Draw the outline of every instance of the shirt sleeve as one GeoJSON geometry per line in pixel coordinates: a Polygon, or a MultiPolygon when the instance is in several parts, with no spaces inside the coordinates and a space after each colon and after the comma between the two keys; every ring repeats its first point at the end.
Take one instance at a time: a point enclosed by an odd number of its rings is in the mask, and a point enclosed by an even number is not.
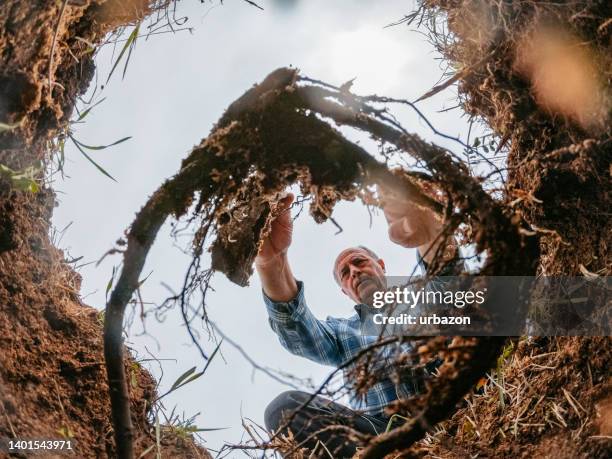
{"type": "Polygon", "coordinates": [[[329,320],[325,321],[318,320],[307,307],[305,300],[303,282],[297,280],[298,292],[294,298],[287,302],[277,302],[272,300],[263,292],[264,301],[266,305],[269,317],[269,322],[273,330],[277,335],[282,346],[293,354],[304,357],[321,364],[339,366],[341,359],[341,353],[336,336],[334,322],[329,320]]]}

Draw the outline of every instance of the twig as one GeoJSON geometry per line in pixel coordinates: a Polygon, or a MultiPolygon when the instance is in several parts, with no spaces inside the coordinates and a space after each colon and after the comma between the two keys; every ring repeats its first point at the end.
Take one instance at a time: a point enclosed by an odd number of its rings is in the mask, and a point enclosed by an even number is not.
{"type": "Polygon", "coordinates": [[[213,322],[209,320],[209,323],[213,329],[223,340],[227,342],[239,352],[247,361],[254,369],[262,372],[271,378],[280,383],[287,386],[291,387],[296,390],[300,388],[289,380],[284,379],[278,376],[269,368],[263,367],[250,357],[248,353],[238,344],[221,331],[217,325],[213,322]]]}
{"type": "Polygon", "coordinates": [[[242,0],[245,2],[263,11],[264,11],[264,8],[259,5],[253,1],[251,0],[242,0]]]}
{"type": "Polygon", "coordinates": [[[48,84],[49,98],[52,98],[53,81],[52,80],[53,66],[53,62],[58,34],[65,10],[69,0],[64,0],[61,7],[59,16],[56,25],[53,37],[49,56],[48,73],[48,84]]]}
{"type": "MultiPolygon", "coordinates": [[[[193,195],[199,191],[200,204],[219,199],[220,204],[233,197],[223,195],[225,188],[210,175],[212,171],[226,170],[237,159],[229,153],[220,154],[216,143],[225,138],[243,138],[241,129],[258,128],[261,123],[277,115],[282,118],[290,116],[321,132],[316,138],[319,143],[299,157],[287,156],[280,163],[277,144],[282,143],[284,151],[300,150],[299,140],[289,128],[282,139],[260,138],[262,152],[277,152],[272,162],[259,158],[262,164],[250,162],[244,169],[246,175],[252,166],[261,167],[264,175],[279,169],[300,167],[310,170],[326,164],[325,177],[346,176],[347,163],[355,167],[350,183],[353,188],[379,183],[405,191],[415,204],[442,214],[452,208],[451,198],[457,195],[461,213],[452,218],[469,216],[480,229],[480,249],[488,248],[492,251],[484,272],[500,275],[525,275],[533,268],[532,247],[518,232],[501,208],[461,164],[453,160],[449,152],[405,131],[399,124],[379,110],[370,108],[365,112],[356,113],[345,105],[327,100],[328,94],[320,87],[299,87],[295,86],[296,70],[279,69],[231,104],[209,137],[184,160],[180,171],[157,190],[137,215],[128,234],[122,270],[107,306],[104,330],[105,356],[118,458],[133,459],[133,430],[130,414],[128,390],[123,365],[123,320],[126,306],[139,284],[139,278],[149,251],[159,230],[169,215],[179,218],[187,212],[193,195]],[[306,108],[342,124],[363,130],[384,141],[389,142],[423,162],[434,174],[435,180],[445,182],[450,196],[446,207],[431,198],[406,176],[401,177],[391,172],[386,164],[378,161],[357,145],[348,141],[326,123],[303,113],[306,108]],[[333,153],[328,150],[329,141],[334,143],[333,153]]],[[[420,438],[437,423],[452,413],[456,404],[494,362],[505,338],[475,338],[473,349],[455,363],[456,369],[452,376],[436,380],[442,395],[437,399],[429,398],[426,409],[405,426],[375,438],[363,453],[362,459],[378,458],[400,447],[407,447],[420,438]]],[[[250,274],[230,272],[231,267],[221,266],[235,283],[244,283],[250,274]]],[[[188,325],[185,287],[180,295],[182,316],[188,325]]],[[[195,257],[199,258],[207,230],[200,237],[195,257]]],[[[331,379],[331,375],[303,406],[308,404],[331,379]]],[[[212,224],[214,215],[207,215],[206,229],[212,224]]],[[[237,182],[247,177],[233,176],[237,182]]]]}

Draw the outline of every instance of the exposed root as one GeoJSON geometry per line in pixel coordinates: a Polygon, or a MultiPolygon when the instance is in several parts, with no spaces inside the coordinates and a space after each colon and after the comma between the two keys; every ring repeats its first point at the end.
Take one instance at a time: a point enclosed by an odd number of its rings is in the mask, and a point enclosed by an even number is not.
{"type": "MultiPolygon", "coordinates": [[[[160,227],[168,216],[182,217],[198,193],[194,216],[202,216],[201,227],[194,241],[194,257],[199,257],[212,228],[217,238],[211,245],[213,270],[222,271],[235,283],[245,286],[252,272],[252,264],[260,243],[269,229],[271,205],[288,185],[299,183],[303,196],[312,196],[310,211],[317,223],[329,219],[335,203],[342,199],[369,198],[366,187],[379,183],[401,189],[417,204],[445,214],[449,224],[446,231],[453,232],[462,219],[470,218],[476,231],[474,240],[480,250],[489,250],[490,256],[484,273],[503,275],[525,274],[532,270],[535,254],[532,243],[525,239],[501,208],[468,173],[462,163],[455,161],[448,152],[405,131],[381,112],[373,109],[357,98],[316,85],[301,84],[296,70],[278,69],[232,104],[210,134],[183,162],[181,170],[158,189],[139,213],[130,229],[122,272],[107,306],[105,344],[117,443],[128,444],[130,440],[129,405],[125,403],[127,391],[122,367],[121,340],[123,312],[135,289],[147,254],[160,227]],[[431,172],[429,179],[445,190],[450,201],[444,205],[432,198],[410,172],[392,171],[319,118],[315,112],[336,122],[361,129],[420,160],[431,172]],[[522,256],[515,256],[520,248],[522,256]]],[[[424,435],[430,426],[447,416],[460,398],[494,361],[503,340],[475,338],[473,353],[465,352],[456,358],[462,363],[448,363],[452,376],[440,379],[439,394],[428,399],[429,409],[420,414],[420,423],[412,423],[403,430],[402,441],[395,432],[381,436],[363,453],[365,457],[375,457],[383,451],[390,452],[399,447],[407,446],[424,435]]],[[[432,264],[433,271],[442,268],[439,256],[432,264]]]]}

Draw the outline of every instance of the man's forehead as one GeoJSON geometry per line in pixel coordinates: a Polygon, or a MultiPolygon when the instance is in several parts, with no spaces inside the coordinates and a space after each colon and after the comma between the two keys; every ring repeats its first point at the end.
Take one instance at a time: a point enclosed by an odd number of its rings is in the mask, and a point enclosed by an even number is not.
{"type": "Polygon", "coordinates": [[[342,263],[348,261],[357,256],[369,255],[364,249],[357,247],[351,247],[342,251],[336,258],[334,266],[337,267],[342,263]]]}

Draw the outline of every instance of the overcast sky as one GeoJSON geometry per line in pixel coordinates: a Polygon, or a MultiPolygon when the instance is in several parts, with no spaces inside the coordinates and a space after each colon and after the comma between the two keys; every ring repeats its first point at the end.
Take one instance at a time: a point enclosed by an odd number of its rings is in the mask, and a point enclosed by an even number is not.
{"type": "MultiPolygon", "coordinates": [[[[107,144],[127,135],[133,139],[92,155],[119,183],[113,182],[101,174],[74,149],[67,147],[66,179],[55,182],[60,204],[54,214],[54,224],[60,230],[72,222],[59,244],[74,257],[83,256],[81,263],[99,259],[123,234],[139,208],[164,179],[174,174],[191,147],[199,143],[229,104],[276,67],[293,65],[309,76],[338,85],[356,76],[353,91],[414,99],[429,90],[441,76],[438,57],[422,35],[403,26],[383,28],[411,11],[413,2],[400,0],[355,0],[259,1],[266,11],[260,11],[239,0],[227,0],[222,4],[188,0],[180,2],[178,14],[188,16],[193,32],[158,35],[138,42],[125,77],[121,82],[121,65],[104,92],[106,100],[87,117],[87,122],[75,127],[75,137],[86,144],[107,144]]],[[[340,204],[334,216],[345,231],[338,235],[332,223],[316,225],[305,211],[296,222],[290,258],[296,276],[305,282],[307,302],[316,315],[346,317],[353,313],[351,302],[341,294],[330,275],[335,255],[349,245],[366,244],[384,257],[390,275],[405,275],[415,265],[415,253],[389,243],[383,216],[375,214],[371,228],[366,208],[356,203],[340,204]]],[[[225,343],[205,375],[166,398],[165,406],[190,416],[200,412],[196,423],[202,428],[225,427],[229,429],[205,434],[208,448],[219,449],[225,441],[236,443],[242,439],[241,415],[262,424],[265,405],[286,387],[254,369],[235,349],[225,343]]],[[[208,297],[208,314],[224,333],[241,345],[257,363],[319,382],[332,370],[285,352],[268,325],[258,279],[254,276],[249,287],[240,289],[218,274],[213,279],[214,292],[208,297]]],[[[179,311],[171,311],[160,324],[150,315],[146,320],[147,335],[137,336],[144,328],[138,319],[130,329],[130,343],[141,358],[148,358],[145,347],[163,361],[162,393],[188,368],[204,364],[181,323],[179,311]]],[[[170,237],[168,223],[158,236],[143,273],[153,272],[142,288],[144,301],[160,303],[169,293],[160,283],[179,289],[189,260],[170,237]]],[[[466,136],[467,126],[459,111],[438,112],[456,104],[451,89],[419,105],[437,128],[450,134],[466,136]]],[[[92,264],[82,267],[84,302],[101,310],[105,303],[105,287],[120,257],[107,257],[97,268],[92,264]]],[[[406,128],[445,145],[407,108],[395,112],[406,128]]],[[[104,81],[113,63],[112,46],[107,46],[97,55],[98,82],[104,81]]],[[[203,333],[201,344],[209,353],[215,346],[203,333]]],[[[366,146],[372,146],[363,136],[349,134],[366,146]]],[[[159,366],[151,365],[154,376],[161,377],[159,366]]],[[[243,457],[237,451],[229,457],[243,457]]],[[[188,238],[179,243],[189,245],[188,238]]]]}

